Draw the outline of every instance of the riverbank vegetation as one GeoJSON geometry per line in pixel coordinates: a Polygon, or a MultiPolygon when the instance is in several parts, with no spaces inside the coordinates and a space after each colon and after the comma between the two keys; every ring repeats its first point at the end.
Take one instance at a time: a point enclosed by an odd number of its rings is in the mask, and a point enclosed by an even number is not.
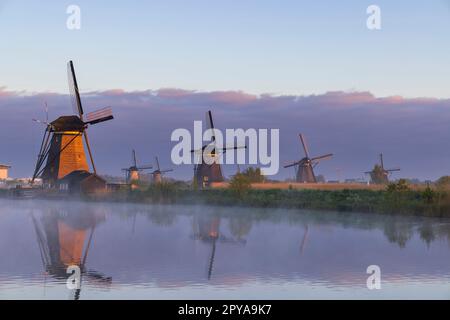
{"type": "Polygon", "coordinates": [[[357,190],[313,190],[289,189],[254,189],[250,179],[244,174],[236,174],[230,182],[228,188],[213,188],[202,190],[196,190],[186,183],[163,183],[136,190],[111,195],[112,200],[164,204],[198,204],[224,206],[300,209],[387,214],[410,215],[437,217],[450,217],[450,177],[441,178],[438,182],[423,189],[412,188],[405,179],[386,185],[384,189],[378,190],[361,189],[357,190]]]}
{"type": "MultiPolygon", "coordinates": [[[[346,189],[345,184],[341,184],[338,189],[301,189],[294,187],[282,188],[260,188],[261,180],[261,173],[254,170],[236,174],[225,187],[198,190],[191,184],[184,182],[165,182],[157,184],[141,184],[136,188],[131,190],[127,188],[115,191],[99,197],[82,197],[86,200],[94,200],[118,202],[162,204],[182,204],[227,206],[242,207],[295,209],[385,214],[398,215],[412,215],[434,217],[450,217],[450,177],[443,177],[434,183],[419,188],[405,180],[401,180],[375,188],[346,189]]],[[[7,196],[8,192],[0,189],[0,196],[7,196]]]]}

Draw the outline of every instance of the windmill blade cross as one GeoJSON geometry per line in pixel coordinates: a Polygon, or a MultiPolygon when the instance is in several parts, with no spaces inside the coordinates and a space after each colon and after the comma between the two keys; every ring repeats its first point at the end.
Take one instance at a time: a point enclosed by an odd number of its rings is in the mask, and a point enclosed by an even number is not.
{"type": "Polygon", "coordinates": [[[300,165],[304,163],[304,160],[299,160],[301,161],[297,161],[290,164],[285,165],[284,168],[288,168],[300,165]]]}
{"type": "Polygon", "coordinates": [[[90,159],[93,171],[96,176],[97,172],[91,149],[89,140],[87,132],[87,130],[84,130],[83,133],[85,140],[88,151],[88,152],[90,159]]]}
{"type": "Polygon", "coordinates": [[[153,169],[153,166],[151,165],[145,165],[147,166],[143,166],[135,167],[139,170],[146,170],[153,169]]]}
{"type": "Polygon", "coordinates": [[[160,171],[160,165],[158,157],[155,157],[156,160],[157,170],[160,171]]]}
{"type": "Polygon", "coordinates": [[[328,154],[326,155],[320,156],[312,158],[311,161],[317,161],[326,160],[330,159],[333,155],[334,154],[328,154]]]}
{"type": "Polygon", "coordinates": [[[87,114],[85,123],[92,125],[114,119],[114,117],[112,113],[112,109],[110,107],[106,107],[106,108],[101,109],[87,114]]]}
{"type": "Polygon", "coordinates": [[[206,114],[207,121],[208,127],[208,129],[213,129],[213,132],[212,139],[214,143],[216,139],[214,132],[214,128],[215,129],[211,111],[208,111],[206,114]]]}
{"type": "Polygon", "coordinates": [[[381,168],[384,169],[384,163],[383,154],[380,154],[380,158],[381,168]]]}
{"type": "Polygon", "coordinates": [[[303,134],[299,134],[300,138],[305,154],[308,159],[309,157],[309,152],[306,142],[306,140],[303,134]]]}
{"type": "Polygon", "coordinates": [[[136,154],[135,150],[132,150],[132,162],[135,168],[136,166],[137,168],[137,163],[136,154]]]}

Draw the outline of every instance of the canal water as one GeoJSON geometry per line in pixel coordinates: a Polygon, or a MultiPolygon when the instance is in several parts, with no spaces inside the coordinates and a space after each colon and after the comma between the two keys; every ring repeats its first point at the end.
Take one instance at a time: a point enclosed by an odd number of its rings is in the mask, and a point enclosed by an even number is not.
{"type": "Polygon", "coordinates": [[[22,201],[0,200],[0,299],[419,299],[450,299],[450,220],[426,218],[288,210],[195,206],[161,206],[28,200],[22,201]]]}

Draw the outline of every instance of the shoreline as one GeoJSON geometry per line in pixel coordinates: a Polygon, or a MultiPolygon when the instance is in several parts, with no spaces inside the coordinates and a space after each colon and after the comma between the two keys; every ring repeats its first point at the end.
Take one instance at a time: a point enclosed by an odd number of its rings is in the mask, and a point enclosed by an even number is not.
{"type": "MultiPolygon", "coordinates": [[[[433,189],[423,190],[405,190],[399,191],[356,189],[327,190],[307,189],[253,189],[247,190],[241,195],[228,188],[216,188],[201,190],[179,187],[174,184],[167,183],[139,190],[114,192],[95,196],[78,196],[66,195],[37,196],[32,198],[46,200],[79,200],[91,202],[130,203],[169,205],[204,205],[222,207],[262,208],[281,209],[292,209],[322,211],[333,211],[345,213],[350,213],[415,216],[446,218],[450,218],[450,192],[439,192],[433,189]]],[[[19,199],[10,196],[8,190],[0,190],[0,198],[19,199]]]]}

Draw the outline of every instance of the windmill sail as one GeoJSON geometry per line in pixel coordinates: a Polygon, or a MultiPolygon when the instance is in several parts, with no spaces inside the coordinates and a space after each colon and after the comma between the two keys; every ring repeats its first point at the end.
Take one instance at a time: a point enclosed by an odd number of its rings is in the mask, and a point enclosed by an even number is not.
{"type": "MultiPolygon", "coordinates": [[[[215,129],[211,111],[208,111],[206,114],[207,123],[208,125],[208,129],[210,129],[214,130],[215,129]]],[[[212,139],[215,143],[216,138],[215,137],[215,133],[213,130],[212,136],[212,139]]]]}
{"type": "Polygon", "coordinates": [[[304,138],[303,134],[300,134],[300,137],[301,141],[306,157],[309,158],[309,151],[307,146],[305,136],[304,138]]]}
{"type": "Polygon", "coordinates": [[[91,124],[91,125],[107,121],[114,119],[112,112],[112,110],[109,106],[105,108],[92,112],[88,113],[86,117],[86,123],[91,124]]]}
{"type": "Polygon", "coordinates": [[[68,67],[68,75],[69,87],[72,105],[74,113],[80,116],[81,120],[84,113],[79,92],[78,85],[74,68],[73,62],[69,60],[68,67]]]}

